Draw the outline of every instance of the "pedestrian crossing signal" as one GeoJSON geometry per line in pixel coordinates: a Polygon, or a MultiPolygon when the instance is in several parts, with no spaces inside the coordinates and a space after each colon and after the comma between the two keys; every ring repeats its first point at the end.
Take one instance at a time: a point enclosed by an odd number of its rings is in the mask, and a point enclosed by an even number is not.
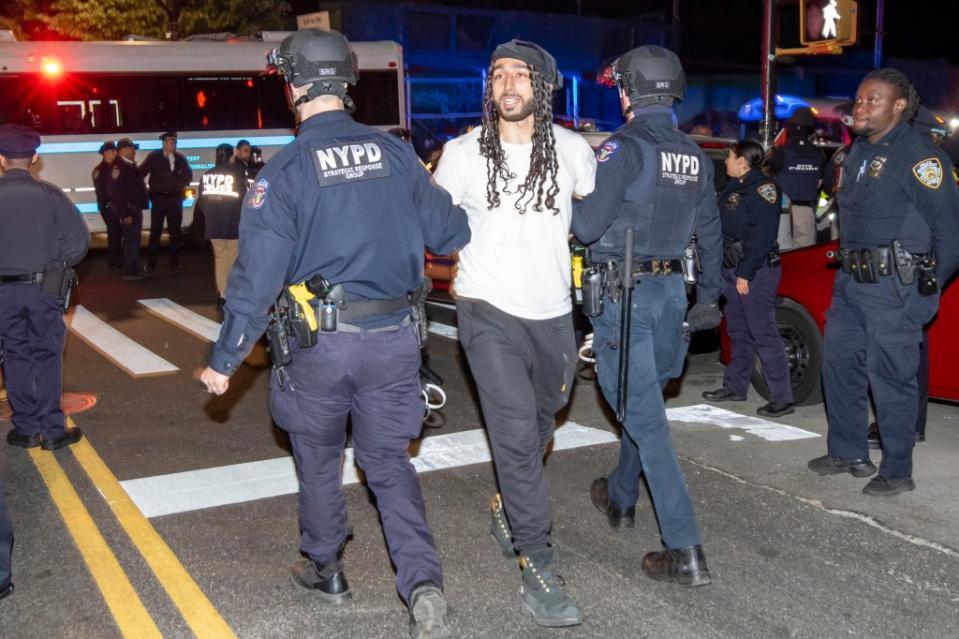
{"type": "Polygon", "coordinates": [[[829,44],[843,46],[855,44],[857,39],[858,25],[858,10],[857,3],[853,0],[800,0],[800,40],[803,45],[829,44]]]}

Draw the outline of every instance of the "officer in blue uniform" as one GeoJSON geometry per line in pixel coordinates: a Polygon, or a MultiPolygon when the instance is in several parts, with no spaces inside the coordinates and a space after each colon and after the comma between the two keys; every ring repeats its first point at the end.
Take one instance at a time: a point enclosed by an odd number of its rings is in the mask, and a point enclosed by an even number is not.
{"type": "Polygon", "coordinates": [[[811,138],[815,125],[815,119],[812,110],[807,107],[801,107],[794,112],[787,122],[787,140],[784,146],[773,149],[769,157],[769,166],[776,181],[789,198],[790,205],[791,233],[784,233],[783,240],[790,240],[791,244],[783,247],[790,248],[808,246],[814,244],[816,239],[815,208],[817,204],[820,180],[826,159],[822,151],[812,144],[811,138]]]}
{"type": "Polygon", "coordinates": [[[824,344],[823,382],[828,416],[828,454],[810,461],[807,467],[820,475],[848,472],[860,478],[877,473],[869,457],[867,441],[868,392],[871,388],[883,445],[883,456],[878,474],[862,490],[868,495],[885,496],[913,490],[912,457],[917,408],[917,378],[922,327],[933,318],[938,308],[940,290],[959,265],[959,196],[948,157],[908,121],[918,106],[918,96],[905,75],[895,69],[883,69],[867,74],[857,90],[853,112],[853,131],[858,135],[843,162],[839,195],[841,269],[836,274],[831,308],[827,311],[824,344]]]}
{"type": "Polygon", "coordinates": [[[139,273],[139,255],[143,217],[143,210],[148,204],[147,192],[135,162],[135,153],[139,147],[129,138],[121,138],[117,143],[118,156],[110,172],[107,187],[110,214],[120,221],[123,257],[122,280],[139,281],[144,278],[139,273]]]}
{"type": "Polygon", "coordinates": [[[165,220],[169,237],[169,257],[171,266],[180,268],[179,246],[182,234],[182,204],[184,196],[184,189],[189,186],[193,178],[193,173],[185,157],[176,151],[178,133],[170,131],[158,136],[162,143],[162,148],[149,153],[140,167],[141,176],[148,181],[151,206],[151,227],[145,269],[150,271],[155,267],[163,228],[165,220]]]}
{"type": "Polygon", "coordinates": [[[217,308],[221,310],[224,304],[228,276],[236,257],[238,246],[239,223],[241,215],[242,203],[248,190],[247,175],[243,165],[232,161],[233,147],[225,142],[216,148],[215,156],[216,160],[215,166],[204,173],[200,181],[199,193],[194,212],[194,218],[202,217],[204,221],[204,234],[206,239],[211,241],[214,255],[215,281],[218,293],[217,308]]]}
{"type": "Polygon", "coordinates": [[[67,268],[76,265],[88,251],[89,232],[76,207],[59,188],[36,179],[30,174],[30,166],[35,161],[40,138],[31,128],[7,124],[0,127],[0,165],[4,172],[0,180],[0,227],[3,231],[0,235],[0,338],[4,351],[4,374],[14,427],[6,438],[10,445],[26,448],[41,446],[45,449],[57,449],[74,443],[82,437],[79,429],[65,430],[65,418],[60,406],[62,385],[62,357],[65,339],[62,288],[67,268]]]}
{"type": "Polygon", "coordinates": [[[105,141],[98,150],[102,157],[101,161],[93,170],[91,175],[94,186],[98,210],[104,222],[107,231],[108,267],[120,270],[123,265],[122,239],[122,229],[119,219],[109,211],[108,181],[117,155],[116,144],[112,141],[105,141]]]}
{"type": "Polygon", "coordinates": [[[764,176],[760,169],[764,154],[761,146],[756,142],[743,140],[730,147],[725,164],[729,180],[719,198],[723,236],[723,273],[726,284],[723,294],[727,332],[732,343],[732,357],[725,369],[722,388],[702,393],[705,399],[716,402],[745,401],[756,354],[760,357],[763,374],[770,391],[771,401],[757,410],[759,416],[780,417],[794,412],[788,362],[776,321],[776,295],[780,279],[778,246],[776,242],[781,198],[781,192],[775,181],[764,176]]]}
{"type": "Polygon", "coordinates": [[[418,376],[420,357],[416,325],[410,325],[410,293],[422,286],[424,246],[441,255],[463,248],[470,236],[465,212],[453,205],[448,194],[434,185],[409,144],[378,130],[355,122],[344,108],[353,106],[346,87],[357,82],[355,58],[345,38],[337,32],[307,29],[287,37],[270,55],[271,64],[286,78],[289,98],[301,122],[297,139],[270,159],[245,198],[240,225],[240,252],[229,279],[224,324],[202,379],[210,393],[225,393],[229,379],[267,327],[267,310],[284,288],[323,276],[332,287],[341,286],[347,303],[335,311],[332,292],[323,300],[323,310],[338,314],[335,331],[316,331],[316,345],[303,348],[291,337],[292,362],[274,376],[270,402],[275,422],[289,433],[298,472],[302,559],[293,565],[293,582],[328,602],[339,603],[351,597],[340,558],[349,533],[340,473],[347,418],[352,417],[352,440],[357,464],[363,469],[378,506],[390,554],[397,571],[397,590],[410,609],[411,634],[416,637],[449,637],[440,563],[426,519],[422,495],[408,453],[409,441],[419,436],[424,411],[418,376]]]}
{"type": "MultiPolygon", "coordinates": [[[[671,441],[662,392],[667,382],[681,374],[688,345],[683,315],[692,331],[716,328],[722,318],[716,302],[721,290],[721,229],[714,188],[712,162],[691,139],[677,129],[672,103],[684,96],[685,76],[679,60],[672,52],[657,46],[643,46],[626,53],[613,64],[612,71],[628,121],[598,149],[596,187],[590,196],[574,204],[572,232],[589,247],[591,264],[623,263],[625,229],[635,229],[634,264],[635,295],[632,306],[626,411],[619,463],[609,477],[594,481],[590,497],[615,529],[633,527],[640,474],[646,474],[666,550],[646,554],[642,568],[651,577],[693,587],[711,583],[688,490],[671,441]],[[696,304],[688,313],[681,258],[695,233],[701,262],[696,304]]],[[[621,301],[607,299],[602,314],[592,318],[598,379],[607,402],[617,404],[621,301]]]]}
{"type": "MultiPolygon", "coordinates": [[[[919,368],[917,378],[917,394],[918,400],[915,439],[916,443],[925,441],[928,409],[929,355],[929,337],[928,330],[930,325],[925,325],[920,346],[919,368]]],[[[912,123],[914,128],[923,134],[928,135],[935,145],[941,147],[948,134],[948,128],[944,120],[933,113],[921,105],[912,123]]],[[[881,442],[878,424],[874,422],[869,426],[868,439],[870,448],[877,449],[881,448],[881,442]]],[[[953,166],[953,180],[959,183],[959,176],[953,166]]]]}

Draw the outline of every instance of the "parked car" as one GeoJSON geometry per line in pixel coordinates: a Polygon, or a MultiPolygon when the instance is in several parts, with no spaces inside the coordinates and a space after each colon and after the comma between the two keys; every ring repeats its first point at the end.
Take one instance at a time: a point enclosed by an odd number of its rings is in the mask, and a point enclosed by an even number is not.
{"type": "MultiPolygon", "coordinates": [[[[802,405],[819,403],[823,400],[821,384],[822,340],[826,312],[831,302],[834,277],[838,264],[834,256],[838,250],[838,241],[826,243],[785,252],[781,256],[782,275],[778,291],[776,315],[789,360],[791,380],[796,403],[802,405]]],[[[959,401],[959,376],[954,375],[955,363],[959,361],[959,342],[953,329],[959,328],[959,286],[946,287],[942,295],[938,314],[929,328],[930,375],[929,394],[931,398],[959,401]]],[[[752,384],[763,398],[769,399],[769,393],[761,373],[761,366],[757,357],[752,375],[752,384]]],[[[729,362],[729,340],[723,331],[722,336],[722,361],[729,362]]]]}

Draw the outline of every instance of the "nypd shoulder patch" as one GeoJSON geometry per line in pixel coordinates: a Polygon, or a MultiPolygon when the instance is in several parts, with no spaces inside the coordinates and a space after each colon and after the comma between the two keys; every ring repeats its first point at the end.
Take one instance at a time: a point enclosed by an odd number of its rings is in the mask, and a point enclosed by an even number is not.
{"type": "Polygon", "coordinates": [[[597,162],[603,163],[612,158],[619,150],[621,146],[616,140],[607,140],[597,149],[596,156],[597,162]]]}
{"type": "Polygon", "coordinates": [[[260,178],[254,183],[253,187],[249,190],[245,204],[248,207],[252,209],[260,209],[265,203],[269,188],[270,185],[268,180],[264,178],[260,178]]]}
{"type": "Polygon", "coordinates": [[[117,180],[120,176],[121,173],[119,168],[115,166],[114,166],[111,172],[111,177],[113,180],[117,180]]]}
{"type": "Polygon", "coordinates": [[[775,184],[766,181],[757,188],[758,193],[763,199],[772,204],[776,203],[777,199],[777,190],[775,184]]]}
{"type": "Polygon", "coordinates": [[[943,168],[939,158],[931,157],[920,161],[913,166],[912,171],[917,180],[924,186],[931,189],[937,189],[941,186],[943,179],[943,168]]]}
{"type": "Polygon", "coordinates": [[[93,170],[92,176],[94,180],[98,179],[100,174],[100,170],[101,169],[97,168],[93,170]]]}

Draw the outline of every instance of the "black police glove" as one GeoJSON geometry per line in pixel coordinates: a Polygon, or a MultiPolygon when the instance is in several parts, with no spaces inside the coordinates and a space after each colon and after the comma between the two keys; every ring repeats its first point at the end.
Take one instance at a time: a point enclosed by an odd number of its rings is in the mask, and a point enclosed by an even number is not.
{"type": "Polygon", "coordinates": [[[687,313],[686,320],[692,332],[714,329],[721,323],[722,315],[716,303],[709,303],[697,302],[687,313]]]}

